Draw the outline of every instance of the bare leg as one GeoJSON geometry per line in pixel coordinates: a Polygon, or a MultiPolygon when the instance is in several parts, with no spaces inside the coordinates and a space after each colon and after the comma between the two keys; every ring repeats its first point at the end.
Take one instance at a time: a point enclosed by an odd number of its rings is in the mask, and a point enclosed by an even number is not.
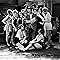
{"type": "Polygon", "coordinates": [[[14,32],[13,30],[12,32],[11,38],[11,42],[14,46],[15,45],[13,40],[14,32]]]}
{"type": "Polygon", "coordinates": [[[37,49],[41,49],[42,47],[43,46],[38,43],[35,43],[34,45],[37,49]]]}
{"type": "MultiPolygon", "coordinates": [[[[38,50],[38,48],[42,48],[42,47],[39,43],[35,43],[34,45],[38,50]]],[[[27,50],[31,47],[32,47],[32,44],[30,44],[24,49],[27,50]]]]}
{"type": "Polygon", "coordinates": [[[46,28],[44,24],[44,35],[46,38],[46,28]]]}
{"type": "Polygon", "coordinates": [[[6,42],[9,47],[11,45],[8,43],[9,37],[9,31],[8,33],[6,29],[6,42]]]}
{"type": "Polygon", "coordinates": [[[24,48],[24,46],[22,44],[18,43],[16,45],[19,50],[25,51],[24,48]]]}

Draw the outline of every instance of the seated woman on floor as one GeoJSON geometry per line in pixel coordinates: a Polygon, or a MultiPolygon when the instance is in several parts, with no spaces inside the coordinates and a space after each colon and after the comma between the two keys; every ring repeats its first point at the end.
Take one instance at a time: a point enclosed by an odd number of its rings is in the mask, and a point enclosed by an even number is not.
{"type": "Polygon", "coordinates": [[[17,42],[16,45],[19,49],[22,49],[24,47],[23,44],[24,43],[26,43],[26,41],[25,41],[27,37],[25,32],[24,27],[21,23],[19,27],[19,28],[15,37],[18,38],[19,42],[18,40],[18,44],[17,42]]]}
{"type": "Polygon", "coordinates": [[[25,49],[24,47],[23,51],[30,50],[30,48],[34,47],[34,50],[36,48],[37,49],[41,49],[42,47],[43,46],[39,43],[43,43],[44,42],[44,38],[42,34],[41,33],[41,29],[38,30],[38,36],[37,34],[36,38],[29,42],[29,44],[25,49]]]}

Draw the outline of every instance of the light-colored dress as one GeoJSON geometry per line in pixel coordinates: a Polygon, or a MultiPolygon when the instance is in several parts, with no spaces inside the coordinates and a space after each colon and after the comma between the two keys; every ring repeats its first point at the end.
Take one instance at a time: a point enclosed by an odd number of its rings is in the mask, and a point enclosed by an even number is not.
{"type": "Polygon", "coordinates": [[[48,11],[46,15],[43,13],[42,13],[45,19],[44,29],[48,30],[52,30],[52,25],[51,20],[51,16],[49,12],[48,11]]]}
{"type": "Polygon", "coordinates": [[[25,36],[25,31],[23,29],[23,32],[20,28],[17,32],[17,33],[15,37],[19,38],[19,40],[22,40],[25,36]]]}

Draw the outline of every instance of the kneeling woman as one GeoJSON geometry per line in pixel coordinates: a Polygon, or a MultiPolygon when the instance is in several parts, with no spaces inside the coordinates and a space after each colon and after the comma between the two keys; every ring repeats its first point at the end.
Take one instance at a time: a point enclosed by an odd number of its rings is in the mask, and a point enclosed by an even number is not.
{"type": "Polygon", "coordinates": [[[41,49],[42,47],[43,46],[39,43],[43,42],[42,43],[44,42],[44,38],[42,34],[41,33],[41,29],[38,30],[38,36],[37,34],[36,38],[29,42],[29,44],[26,48],[25,47],[23,51],[30,50],[30,49],[32,46],[36,48],[37,49],[41,49]]]}

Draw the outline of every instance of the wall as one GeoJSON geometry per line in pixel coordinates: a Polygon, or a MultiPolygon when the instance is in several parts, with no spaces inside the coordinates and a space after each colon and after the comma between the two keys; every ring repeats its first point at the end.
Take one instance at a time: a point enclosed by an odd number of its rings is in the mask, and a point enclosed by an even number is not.
{"type": "Polygon", "coordinates": [[[26,1],[30,1],[28,0],[18,0],[18,4],[19,6],[23,5],[26,1]]]}
{"type": "Polygon", "coordinates": [[[53,5],[53,16],[56,16],[60,18],[60,12],[59,14],[60,10],[60,3],[59,5],[55,4],[57,5],[53,5]]]}

